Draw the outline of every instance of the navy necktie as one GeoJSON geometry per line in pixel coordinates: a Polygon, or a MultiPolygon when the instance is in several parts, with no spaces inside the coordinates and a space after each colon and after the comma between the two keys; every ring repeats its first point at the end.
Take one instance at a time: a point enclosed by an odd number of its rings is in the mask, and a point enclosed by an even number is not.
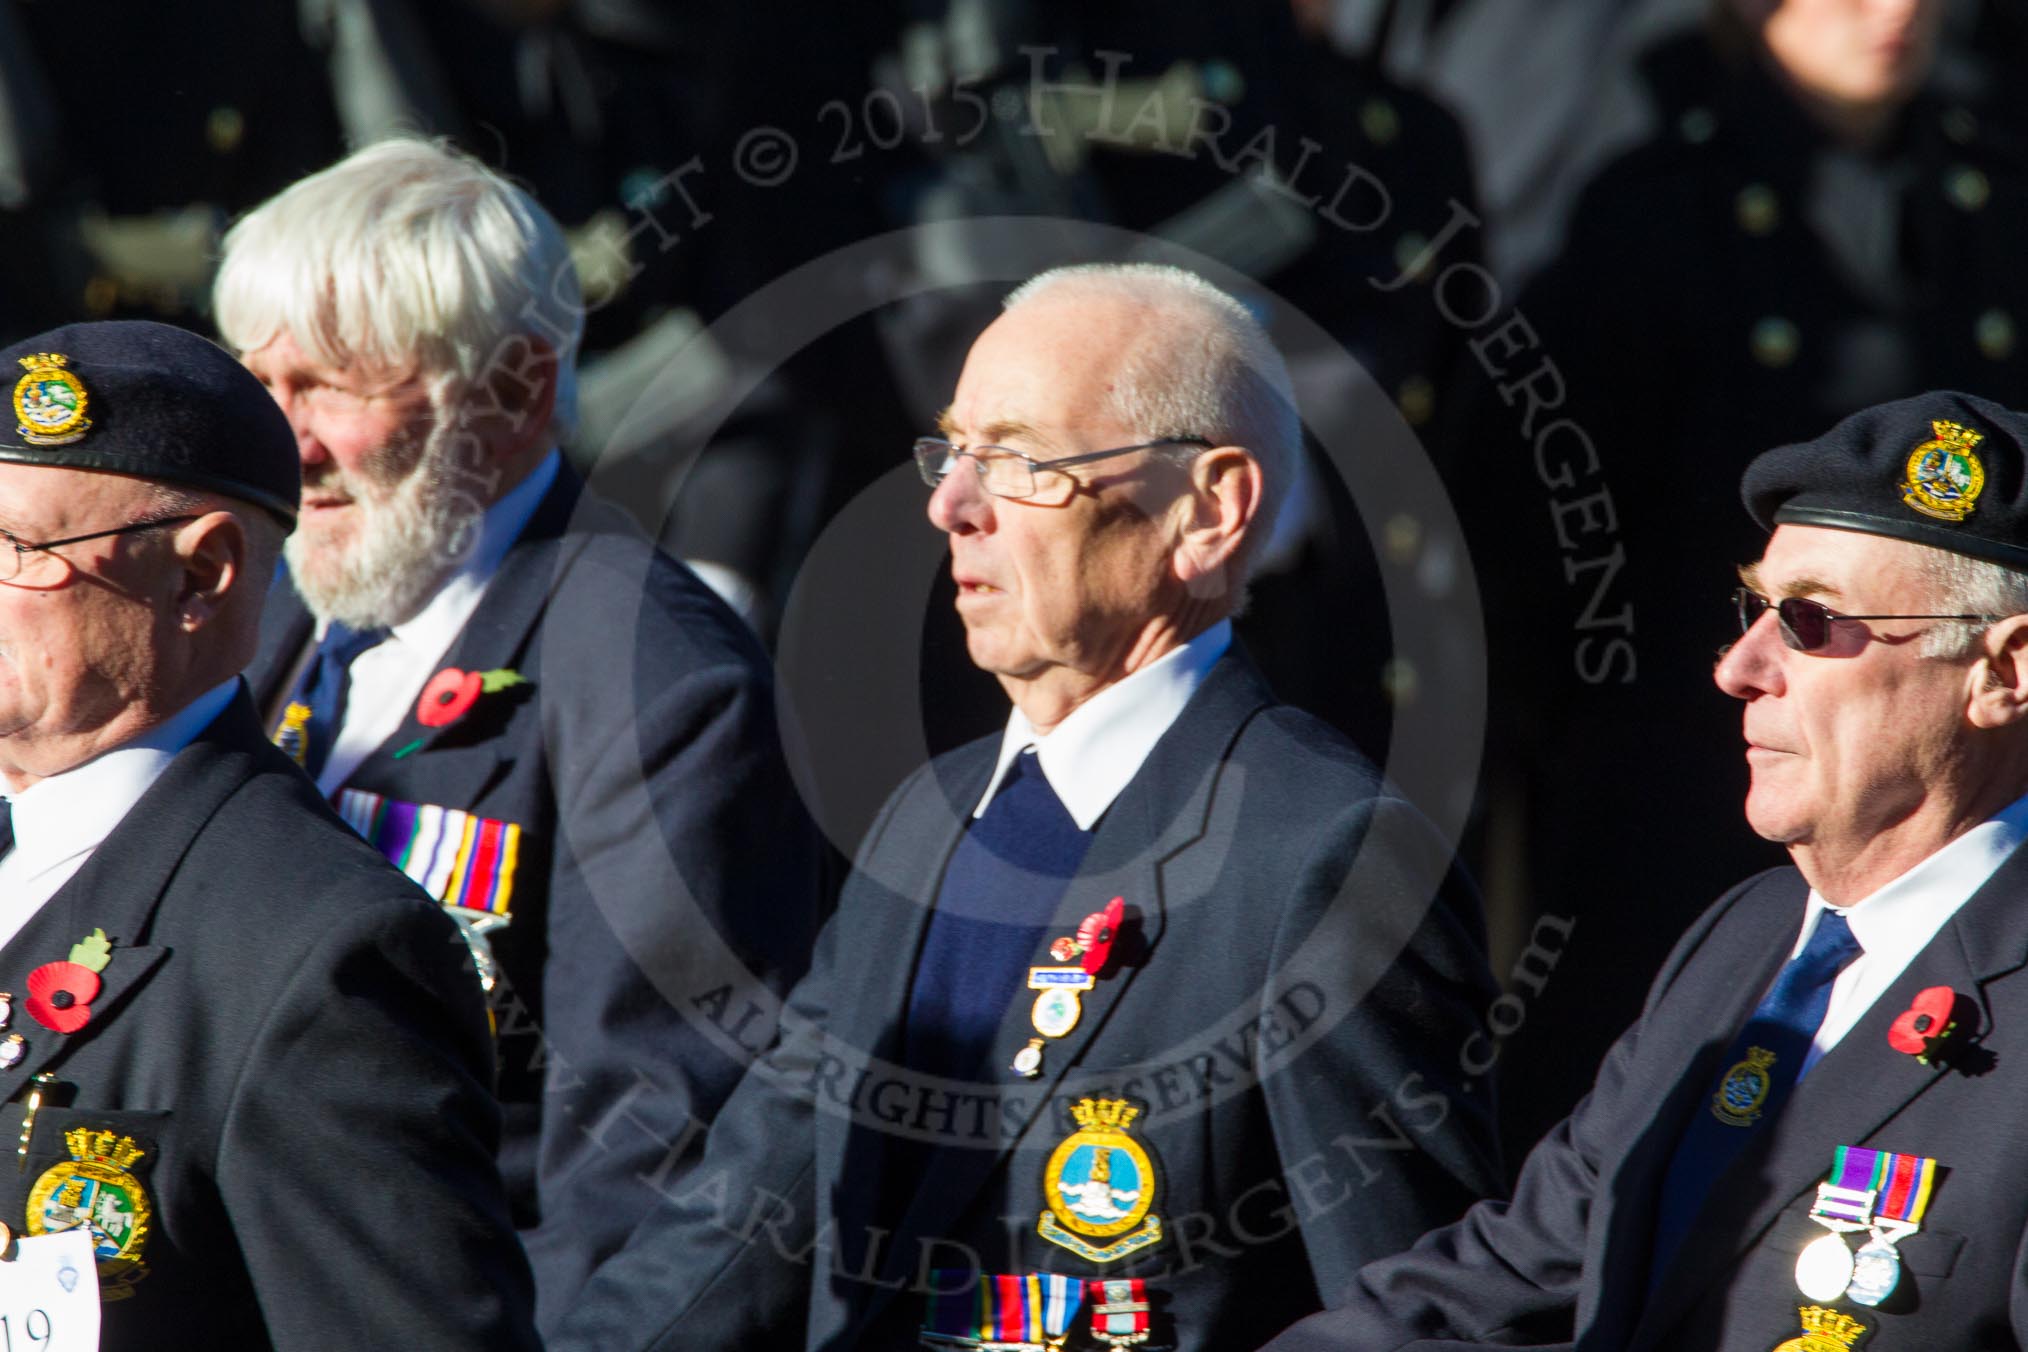
{"type": "Polygon", "coordinates": [[[14,839],[11,817],[11,799],[0,798],[0,856],[4,856],[13,847],[14,839]]]}
{"type": "Polygon", "coordinates": [[[387,639],[390,632],[387,628],[356,630],[335,621],[329,625],[298,690],[295,701],[308,707],[310,714],[304,726],[303,768],[314,779],[320,775],[343,723],[349,687],[349,667],[358,656],[387,639]]]}
{"type": "Polygon", "coordinates": [[[1027,996],[1026,969],[1041,956],[1050,923],[1092,837],[1079,829],[1050,786],[1032,749],[1018,756],[984,814],[972,823],[953,852],[928,926],[910,994],[906,1022],[905,1063],[926,1073],[965,1079],[980,1074],[1010,1008],[1027,996]]]}
{"type": "Polygon", "coordinates": [[[1721,1063],[1723,1078],[1713,1096],[1699,1099],[1679,1142],[1661,1192],[1650,1277],[1652,1287],[1675,1255],[1703,1203],[1737,1153],[1762,1125],[1776,1117],[1799,1077],[1801,1067],[1824,1020],[1837,975],[1863,951],[1842,914],[1825,909],[1803,951],[1790,960],[1731,1045],[1721,1063]]]}

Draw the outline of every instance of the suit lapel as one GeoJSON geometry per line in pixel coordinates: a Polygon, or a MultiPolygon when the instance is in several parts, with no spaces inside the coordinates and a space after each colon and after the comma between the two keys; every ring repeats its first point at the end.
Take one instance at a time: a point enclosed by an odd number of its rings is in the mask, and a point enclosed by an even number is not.
{"type": "MultiPolygon", "coordinates": [[[[1749,1144],[1718,1183],[1697,1225],[1704,1236],[1725,1238],[1702,1244],[1694,1234],[1656,1293],[1643,1330],[1655,1334],[1672,1328],[1707,1286],[1757,1243],[1784,1210],[1824,1180],[1835,1146],[1865,1143],[1944,1076],[1887,1046],[1887,1028],[1922,989],[1942,985],[1964,994],[1976,992],[1986,1033],[1993,1018],[1985,984],[2028,963],[2028,917],[2015,902],[2028,880],[2028,852],[2018,850],[1931,941],[1798,1086],[1772,1129],[1749,1144]]],[[[1883,1148],[1922,1151],[1921,1141],[1886,1142],[1883,1148]]]]}
{"type": "MultiPolygon", "coordinates": [[[[1222,659],[1103,819],[1082,866],[1065,894],[1048,937],[1074,933],[1078,922],[1117,895],[1124,898],[1128,922],[1096,986],[1082,996],[1083,1011],[1074,1030],[1044,1047],[1043,1071],[1031,1089],[1018,1081],[1003,1082],[1003,1092],[1034,1105],[1017,1130],[1003,1135],[995,1148],[933,1151],[888,1253],[891,1264],[914,1252],[916,1237],[942,1235],[969,1208],[990,1175],[1038,1129],[1054,1130],[1050,1104],[1060,1097],[1095,1091],[1103,1070],[1088,1081],[1078,1072],[1124,994],[1155,958],[1165,925],[1161,866],[1204,833],[1212,792],[1226,751],[1248,717],[1273,699],[1253,665],[1235,648],[1222,659]]],[[[1003,1025],[987,1075],[1000,1074],[1031,1035],[1025,1014],[1032,997],[1024,990],[1003,1025]]],[[[923,882],[932,897],[957,834],[954,830],[923,882]]],[[[892,1291],[884,1287],[876,1290],[857,1322],[863,1329],[878,1315],[892,1291]]],[[[905,1009],[906,981],[885,1008],[905,1009]]],[[[974,802],[985,786],[981,771],[971,798],[959,802],[974,802]]],[[[1055,965],[1044,950],[1034,965],[1055,965]]]]}
{"type": "MultiPolygon", "coordinates": [[[[563,469],[488,583],[477,607],[438,667],[480,672],[526,666],[530,643],[559,579],[584,541],[571,539],[566,532],[582,488],[575,476],[563,469]]],[[[412,705],[393,735],[361,762],[347,781],[369,785],[395,778],[402,782],[421,775],[430,784],[430,801],[444,805],[473,803],[483,794],[497,768],[498,757],[460,755],[452,765],[430,757],[432,749],[459,744],[467,731],[458,723],[437,727],[424,726],[412,705]]]]}
{"type": "Polygon", "coordinates": [[[213,813],[257,771],[261,757],[276,754],[266,744],[245,687],[206,731],[181,752],[81,867],[0,952],[0,987],[15,994],[15,1008],[7,1028],[25,1039],[24,1059],[0,1075],[6,1096],[17,1097],[34,1074],[54,1067],[70,1052],[101,1033],[120,1014],[129,996],[168,955],[169,950],[148,943],[154,911],[188,848],[213,813]],[[28,974],[44,964],[68,959],[71,946],[100,928],[113,943],[86,1026],[68,1035],[46,1028],[26,1013],[28,974]]]}

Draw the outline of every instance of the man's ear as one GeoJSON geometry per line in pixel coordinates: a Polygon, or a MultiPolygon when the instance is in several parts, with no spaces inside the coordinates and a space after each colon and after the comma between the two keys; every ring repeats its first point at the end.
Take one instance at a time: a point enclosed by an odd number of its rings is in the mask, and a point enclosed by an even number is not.
{"type": "Polygon", "coordinates": [[[2017,725],[2028,719],[2028,615],[2016,615],[1997,621],[1982,635],[1981,648],[1984,655],[1971,665],[1968,718],[1975,727],[1999,728],[2017,725]]]}
{"type": "Polygon", "coordinates": [[[1175,555],[1177,573],[1194,597],[1222,596],[1230,587],[1229,570],[1259,512],[1265,481],[1258,461],[1247,451],[1237,446],[1220,446],[1200,452],[1188,465],[1190,488],[1184,503],[1185,516],[1175,555]]]}
{"type": "Polygon", "coordinates": [[[180,588],[176,600],[179,626],[186,632],[197,632],[212,623],[244,580],[248,547],[246,528],[233,512],[216,509],[183,526],[173,539],[180,566],[180,588]]]}

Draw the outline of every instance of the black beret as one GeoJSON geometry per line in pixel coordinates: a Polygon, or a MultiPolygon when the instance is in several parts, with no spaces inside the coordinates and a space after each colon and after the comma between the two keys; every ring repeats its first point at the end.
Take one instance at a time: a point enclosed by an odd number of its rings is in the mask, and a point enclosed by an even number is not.
{"type": "Polygon", "coordinates": [[[1872,407],[1849,416],[1816,440],[1779,447],[1759,455],[1746,469],[1741,492],[1748,511],[1765,530],[1783,524],[1824,526],[1892,537],[2028,569],[2028,417],[1983,398],[1942,390],[1872,407]]]}
{"type": "Polygon", "coordinates": [[[12,417],[0,423],[0,460],[113,472],[223,493],[263,506],[292,528],[299,505],[301,469],[292,429],[272,397],[232,355],[190,331],[150,321],[108,321],[72,324],[18,343],[0,352],[0,372],[12,375],[12,417]]]}

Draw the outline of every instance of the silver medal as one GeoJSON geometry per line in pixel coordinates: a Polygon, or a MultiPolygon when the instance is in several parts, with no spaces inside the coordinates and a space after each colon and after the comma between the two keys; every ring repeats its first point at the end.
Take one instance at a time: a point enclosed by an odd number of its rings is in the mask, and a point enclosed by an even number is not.
{"type": "Polygon", "coordinates": [[[1876,1233],[1859,1251],[1852,1261],[1848,1293],[1850,1300],[1868,1306],[1877,1306],[1893,1292],[1899,1280],[1901,1264],[1897,1249],[1884,1237],[1876,1233]]]}
{"type": "Polygon", "coordinates": [[[1832,1232],[1815,1240],[1802,1251],[1795,1268],[1797,1288],[1808,1298],[1820,1304],[1835,1301],[1844,1295],[1853,1278],[1854,1262],[1852,1251],[1842,1235],[1832,1232]]]}

